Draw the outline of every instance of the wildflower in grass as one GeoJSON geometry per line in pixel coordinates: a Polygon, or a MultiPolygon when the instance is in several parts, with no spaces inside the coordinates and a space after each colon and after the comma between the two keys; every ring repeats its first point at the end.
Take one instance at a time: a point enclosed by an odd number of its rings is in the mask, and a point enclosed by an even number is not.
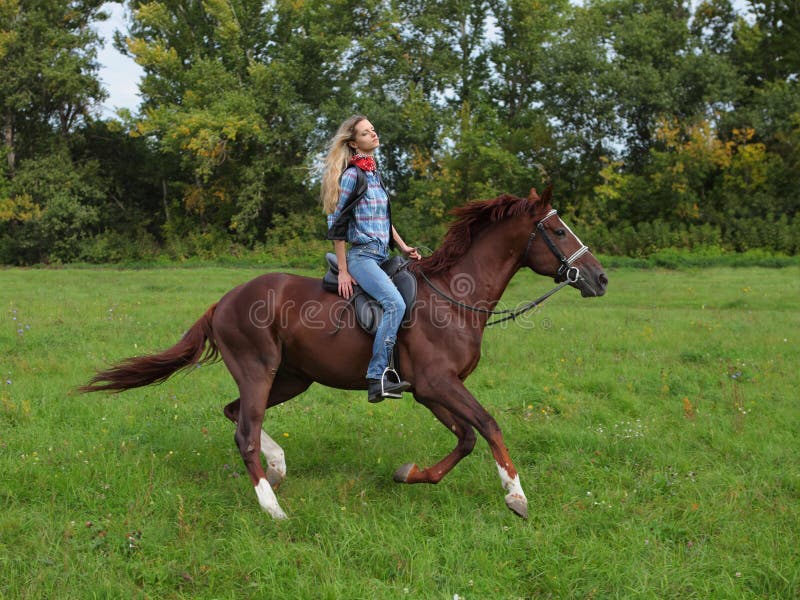
{"type": "Polygon", "coordinates": [[[690,419],[694,418],[695,414],[694,409],[688,397],[683,397],[682,402],[683,402],[684,414],[685,418],[690,419]]]}
{"type": "Polygon", "coordinates": [[[131,551],[137,550],[140,542],[142,538],[142,532],[138,530],[131,532],[127,535],[127,549],[131,551]]]}

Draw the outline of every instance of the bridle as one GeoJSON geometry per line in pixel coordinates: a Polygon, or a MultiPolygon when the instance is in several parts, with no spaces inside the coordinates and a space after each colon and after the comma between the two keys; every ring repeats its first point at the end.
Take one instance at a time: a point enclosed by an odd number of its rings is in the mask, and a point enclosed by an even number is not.
{"type": "Polygon", "coordinates": [[[568,258],[561,252],[547,232],[544,226],[545,221],[554,216],[557,216],[557,210],[551,209],[537,224],[535,229],[530,235],[527,247],[523,256],[527,256],[529,250],[537,234],[537,230],[554,256],[559,260],[560,266],[556,275],[556,281],[562,278],[568,283],[574,283],[578,281],[580,277],[580,270],[572,264],[589,251],[588,246],[584,245],[569,227],[564,222],[564,226],[581,246],[568,258]]]}
{"type": "Polygon", "coordinates": [[[539,220],[529,237],[523,257],[527,257],[530,248],[536,237],[538,232],[560,264],[555,278],[556,282],[563,277],[556,287],[534,300],[514,310],[503,310],[497,311],[468,305],[455,299],[437,287],[427,276],[424,272],[418,271],[426,283],[439,295],[452,304],[471,311],[494,316],[501,315],[506,316],[487,323],[486,327],[510,320],[514,320],[519,316],[537,307],[548,298],[569,284],[576,283],[580,278],[580,269],[572,264],[589,251],[589,247],[585,246],[569,227],[564,222],[564,226],[573,235],[580,245],[579,249],[567,258],[560,250],[546,231],[543,223],[548,219],[557,215],[557,210],[551,209],[543,218],[539,220]]]}

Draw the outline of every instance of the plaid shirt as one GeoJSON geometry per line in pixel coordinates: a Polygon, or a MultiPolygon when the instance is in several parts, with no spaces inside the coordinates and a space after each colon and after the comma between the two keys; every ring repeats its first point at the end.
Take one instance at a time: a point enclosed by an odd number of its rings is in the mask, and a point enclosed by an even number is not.
{"type": "MultiPolygon", "coordinates": [[[[388,247],[390,240],[390,223],[388,209],[388,197],[375,171],[364,171],[367,181],[367,190],[363,198],[353,208],[353,219],[349,221],[347,240],[354,244],[363,244],[375,241],[380,242],[384,247],[388,247]]],[[[357,183],[357,168],[349,167],[343,172],[340,182],[341,191],[338,205],[334,213],[327,217],[328,229],[335,222],[357,183]]]]}

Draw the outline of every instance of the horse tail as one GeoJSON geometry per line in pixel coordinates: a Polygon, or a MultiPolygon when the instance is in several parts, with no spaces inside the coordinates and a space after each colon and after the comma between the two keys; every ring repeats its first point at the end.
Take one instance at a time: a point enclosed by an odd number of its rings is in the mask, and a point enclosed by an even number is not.
{"type": "Polygon", "coordinates": [[[111,391],[115,393],[134,388],[162,382],[178,371],[199,363],[213,362],[219,358],[219,350],[214,340],[211,322],[217,305],[213,304],[205,313],[183,336],[179,342],[172,347],[160,353],[128,358],[103,371],[99,371],[87,384],[78,388],[79,392],[111,391]]]}

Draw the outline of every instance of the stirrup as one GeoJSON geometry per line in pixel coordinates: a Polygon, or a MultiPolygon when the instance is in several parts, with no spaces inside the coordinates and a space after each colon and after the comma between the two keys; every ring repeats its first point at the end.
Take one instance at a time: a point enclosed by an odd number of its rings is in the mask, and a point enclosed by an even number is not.
{"type": "Polygon", "coordinates": [[[381,377],[381,395],[385,398],[402,398],[402,392],[391,391],[387,391],[387,387],[391,389],[402,383],[399,375],[393,367],[389,364],[384,370],[381,377]]]}

